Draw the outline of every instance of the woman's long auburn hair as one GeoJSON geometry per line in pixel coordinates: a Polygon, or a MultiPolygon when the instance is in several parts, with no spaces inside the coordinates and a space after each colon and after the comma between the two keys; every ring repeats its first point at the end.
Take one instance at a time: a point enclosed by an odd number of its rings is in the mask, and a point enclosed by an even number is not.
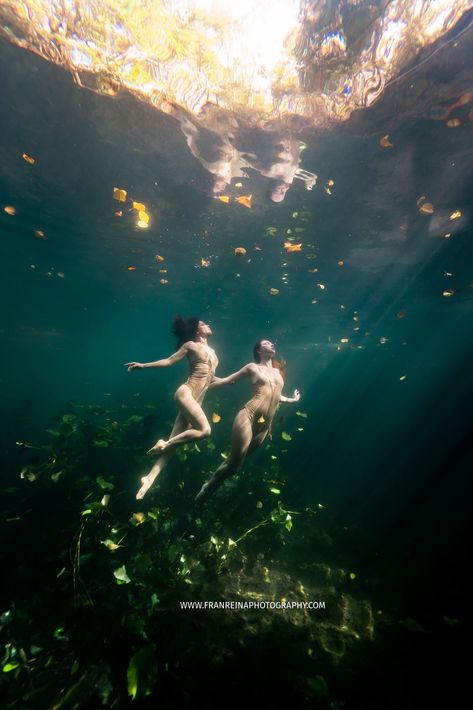
{"type": "Polygon", "coordinates": [[[172,329],[172,333],[176,336],[178,341],[177,345],[178,349],[183,343],[196,338],[198,327],[200,319],[196,316],[192,316],[184,320],[181,315],[177,315],[173,318],[172,329]]]}
{"type": "MultiPolygon", "coordinates": [[[[283,379],[286,379],[287,371],[286,362],[283,360],[276,360],[275,358],[271,358],[272,366],[278,369],[283,379]]],[[[258,340],[253,349],[254,360],[257,364],[261,362],[261,358],[258,351],[262,342],[265,338],[258,340]]]]}

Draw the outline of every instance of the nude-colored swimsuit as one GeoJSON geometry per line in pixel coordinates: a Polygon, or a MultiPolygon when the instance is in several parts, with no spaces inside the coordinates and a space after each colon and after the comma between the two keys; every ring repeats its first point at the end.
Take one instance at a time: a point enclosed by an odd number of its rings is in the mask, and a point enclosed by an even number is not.
{"type": "Polygon", "coordinates": [[[274,381],[269,376],[264,377],[260,367],[259,371],[261,379],[254,384],[253,397],[245,404],[243,408],[247,413],[254,433],[259,433],[267,429],[270,437],[272,420],[279,404],[281,392],[284,384],[282,378],[278,381],[274,381]],[[262,416],[265,421],[257,422],[262,416]]]}
{"type": "Polygon", "coordinates": [[[216,362],[214,367],[210,354],[207,353],[207,359],[202,359],[199,357],[191,363],[189,376],[185,383],[191,391],[193,398],[200,403],[210,382],[214,376],[215,370],[218,364],[218,359],[216,362]]]}

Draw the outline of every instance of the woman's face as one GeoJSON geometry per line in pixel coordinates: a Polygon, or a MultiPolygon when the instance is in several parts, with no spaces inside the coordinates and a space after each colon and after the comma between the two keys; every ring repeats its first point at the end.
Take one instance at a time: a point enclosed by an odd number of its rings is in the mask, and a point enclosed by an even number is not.
{"type": "Polygon", "coordinates": [[[274,343],[269,340],[265,339],[263,340],[262,340],[259,347],[259,351],[260,355],[264,355],[272,357],[275,355],[276,351],[274,343]]]}
{"type": "Polygon", "coordinates": [[[197,334],[204,337],[208,337],[208,336],[212,335],[212,331],[209,325],[204,322],[204,321],[200,320],[198,324],[198,327],[197,334]]]}

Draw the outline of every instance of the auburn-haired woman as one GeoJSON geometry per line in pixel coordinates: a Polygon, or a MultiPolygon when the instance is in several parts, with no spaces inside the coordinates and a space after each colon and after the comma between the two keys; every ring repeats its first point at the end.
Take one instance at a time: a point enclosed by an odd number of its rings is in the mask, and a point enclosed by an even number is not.
{"type": "Polygon", "coordinates": [[[208,324],[196,317],[184,319],[179,315],[174,318],[172,329],[178,340],[178,350],[171,356],[154,362],[144,363],[132,362],[124,364],[129,370],[170,366],[187,356],[190,367],[188,379],[176,390],[174,398],[179,408],[179,412],[168,440],[161,439],[146,453],[150,456],[159,455],[158,459],[148,474],[142,478],[142,485],[136,496],[137,499],[142,499],[171,457],[176,446],[197,439],[208,437],[211,432],[210,424],[201,406],[204,397],[210,383],[214,378],[218,360],[214,350],[208,345],[207,338],[213,334],[208,324]]]}
{"type": "Polygon", "coordinates": [[[228,458],[216,471],[208,482],[203,485],[195,500],[198,504],[203,502],[223,481],[227,477],[237,472],[242,466],[246,457],[262,444],[267,435],[271,435],[271,426],[273,418],[280,402],[297,402],[300,398],[299,390],[294,390],[293,398],[288,398],[281,395],[284,383],[285,367],[274,359],[275,351],[274,343],[266,339],[262,339],[254,346],[254,362],[249,363],[238,371],[224,378],[214,378],[210,388],[233,383],[242,378],[249,377],[253,387],[253,396],[237,414],[233,422],[231,452],[228,458]]]}

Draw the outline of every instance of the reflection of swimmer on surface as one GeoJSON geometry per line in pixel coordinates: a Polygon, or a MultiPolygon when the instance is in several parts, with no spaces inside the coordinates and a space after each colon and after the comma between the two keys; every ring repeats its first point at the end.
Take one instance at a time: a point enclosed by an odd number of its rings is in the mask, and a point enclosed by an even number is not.
{"type": "Polygon", "coordinates": [[[242,466],[247,456],[260,446],[271,431],[272,421],[280,402],[296,402],[301,398],[297,389],[291,399],[281,395],[284,384],[284,367],[273,359],[275,354],[274,344],[270,340],[262,339],[254,346],[254,362],[245,365],[241,370],[224,378],[215,378],[209,389],[226,384],[231,384],[244,377],[249,377],[253,386],[253,396],[237,414],[233,423],[231,452],[226,461],[220,465],[208,482],[204,483],[195,500],[197,503],[201,503],[210,496],[213,491],[221,485],[225,478],[237,472],[242,466]]]}
{"type": "Polygon", "coordinates": [[[239,123],[234,117],[214,117],[212,130],[200,127],[184,110],[170,105],[162,109],[176,117],[191,152],[206,170],[213,175],[212,193],[217,194],[223,192],[233,179],[249,178],[248,169],[255,170],[265,177],[277,182],[271,193],[271,199],[274,203],[283,201],[286,193],[296,178],[303,181],[307,190],[312,190],[318,178],[315,174],[299,168],[301,151],[304,144],[289,133],[283,134],[276,132],[264,136],[270,140],[269,151],[267,145],[262,152],[268,154],[260,157],[258,148],[253,144],[251,151],[240,150],[237,146],[236,132],[242,129],[239,123]]]}
{"type": "Polygon", "coordinates": [[[270,196],[273,202],[282,202],[288,190],[295,179],[302,180],[305,184],[306,189],[311,190],[316,185],[317,175],[308,171],[299,168],[300,160],[300,154],[304,144],[289,134],[281,138],[278,135],[276,146],[276,154],[272,156],[273,159],[268,168],[252,164],[252,167],[257,170],[264,176],[277,181],[276,185],[273,189],[270,196]]]}
{"type": "Polygon", "coordinates": [[[147,476],[142,478],[142,485],[136,496],[137,499],[142,499],[173,454],[177,445],[209,436],[211,431],[210,425],[201,405],[209,385],[214,378],[218,360],[214,350],[207,344],[207,339],[212,333],[211,327],[194,316],[185,320],[176,315],[173,324],[173,332],[177,336],[179,349],[168,358],[148,363],[131,362],[126,364],[129,370],[156,367],[167,367],[187,357],[190,365],[190,372],[187,380],[176,391],[174,398],[180,410],[168,440],[159,439],[153,447],[146,454],[151,455],[160,454],[158,459],[147,476]]]}

